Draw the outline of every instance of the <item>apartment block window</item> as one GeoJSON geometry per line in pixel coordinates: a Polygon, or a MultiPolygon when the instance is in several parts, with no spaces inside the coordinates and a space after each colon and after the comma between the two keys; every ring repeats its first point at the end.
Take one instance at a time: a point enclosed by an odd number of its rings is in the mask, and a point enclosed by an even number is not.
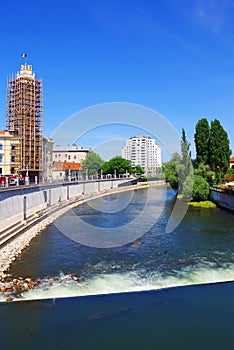
{"type": "Polygon", "coordinates": [[[11,162],[14,163],[15,161],[15,156],[11,156],[11,162]]]}
{"type": "Polygon", "coordinates": [[[2,159],[2,155],[0,155],[0,162],[4,161],[2,159]]]}
{"type": "Polygon", "coordinates": [[[15,144],[11,144],[11,150],[15,150],[15,144]]]}
{"type": "Polygon", "coordinates": [[[3,148],[3,146],[0,142],[0,150],[4,149],[3,148]]]}
{"type": "Polygon", "coordinates": [[[0,175],[2,175],[2,168],[0,166],[0,175]]]}

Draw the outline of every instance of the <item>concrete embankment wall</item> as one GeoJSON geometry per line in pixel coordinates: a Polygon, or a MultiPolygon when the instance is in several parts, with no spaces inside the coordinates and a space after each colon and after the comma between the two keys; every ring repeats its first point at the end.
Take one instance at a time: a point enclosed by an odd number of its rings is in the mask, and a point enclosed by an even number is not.
{"type": "Polygon", "coordinates": [[[72,183],[64,185],[51,186],[38,188],[38,187],[33,190],[31,187],[30,192],[26,189],[11,191],[10,190],[8,199],[5,191],[4,198],[0,202],[0,221],[5,219],[21,213],[22,213],[22,219],[23,217],[24,204],[26,203],[26,211],[32,208],[36,208],[36,210],[42,210],[50,206],[68,199],[72,198],[86,194],[93,193],[97,193],[101,191],[106,190],[117,187],[124,182],[126,182],[126,178],[125,180],[117,180],[95,181],[76,183],[72,183]]]}
{"type": "Polygon", "coordinates": [[[221,207],[229,210],[233,210],[234,212],[234,192],[232,191],[227,191],[216,189],[210,189],[210,196],[211,200],[221,207]]]}

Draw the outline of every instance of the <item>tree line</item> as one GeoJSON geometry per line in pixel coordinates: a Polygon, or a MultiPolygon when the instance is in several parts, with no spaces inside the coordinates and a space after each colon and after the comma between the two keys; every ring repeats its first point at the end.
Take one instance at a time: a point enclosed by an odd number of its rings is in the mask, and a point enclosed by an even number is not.
{"type": "Polygon", "coordinates": [[[140,165],[134,166],[131,165],[131,161],[123,158],[120,156],[116,156],[105,162],[97,153],[91,152],[86,157],[86,159],[81,162],[81,164],[83,168],[83,172],[85,175],[87,170],[89,176],[100,176],[101,174],[105,175],[110,174],[110,175],[119,177],[120,174],[144,174],[144,170],[140,165]]]}
{"type": "Polygon", "coordinates": [[[167,182],[169,182],[172,188],[178,191],[178,193],[186,197],[195,201],[207,200],[209,195],[209,188],[211,184],[218,183],[224,180],[229,181],[234,174],[232,169],[230,169],[230,157],[232,153],[227,132],[224,129],[219,120],[215,119],[209,124],[206,118],[202,118],[196,123],[194,138],[196,153],[195,159],[191,159],[190,143],[188,142],[184,129],[182,129],[181,146],[181,155],[177,154],[173,155],[171,160],[163,165],[163,171],[167,182]]]}

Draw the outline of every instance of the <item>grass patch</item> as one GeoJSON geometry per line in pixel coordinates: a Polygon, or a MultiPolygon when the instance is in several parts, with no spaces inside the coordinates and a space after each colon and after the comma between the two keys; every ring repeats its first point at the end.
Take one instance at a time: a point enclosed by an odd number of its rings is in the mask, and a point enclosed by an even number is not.
{"type": "Polygon", "coordinates": [[[198,202],[190,202],[189,205],[193,207],[200,208],[216,208],[216,204],[210,201],[202,201],[198,202]]]}
{"type": "Polygon", "coordinates": [[[182,194],[178,194],[177,197],[177,199],[183,199],[184,197],[184,195],[182,194]]]}

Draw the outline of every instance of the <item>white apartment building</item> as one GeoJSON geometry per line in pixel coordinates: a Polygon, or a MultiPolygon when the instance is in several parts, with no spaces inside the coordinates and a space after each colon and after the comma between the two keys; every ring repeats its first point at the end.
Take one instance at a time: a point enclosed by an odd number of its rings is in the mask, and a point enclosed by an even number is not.
{"type": "Polygon", "coordinates": [[[150,138],[152,137],[141,135],[143,134],[139,134],[132,137],[128,140],[126,140],[126,145],[122,149],[122,157],[131,161],[132,166],[140,165],[145,171],[145,175],[150,176],[154,176],[157,174],[158,170],[162,166],[161,151],[161,147],[154,142],[157,140],[150,138]]]}

